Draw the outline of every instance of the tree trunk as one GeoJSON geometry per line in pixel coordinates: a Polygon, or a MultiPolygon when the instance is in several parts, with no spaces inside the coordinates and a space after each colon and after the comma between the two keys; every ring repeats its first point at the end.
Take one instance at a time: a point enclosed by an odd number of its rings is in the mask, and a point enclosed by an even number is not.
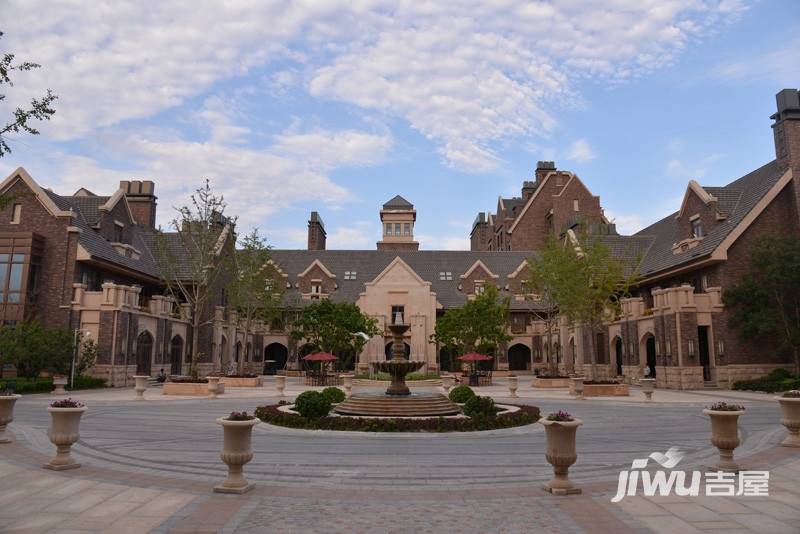
{"type": "Polygon", "coordinates": [[[199,342],[199,319],[197,310],[193,310],[192,317],[192,346],[190,375],[197,377],[197,365],[199,342]]]}
{"type": "Polygon", "coordinates": [[[794,358],[795,370],[795,375],[800,378],[800,347],[794,346],[796,347],[793,347],[794,358]]]}

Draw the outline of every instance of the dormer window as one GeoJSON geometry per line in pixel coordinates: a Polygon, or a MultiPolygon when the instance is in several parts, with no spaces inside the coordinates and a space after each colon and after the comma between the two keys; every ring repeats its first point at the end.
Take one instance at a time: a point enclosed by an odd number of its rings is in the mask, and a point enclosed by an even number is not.
{"type": "Polygon", "coordinates": [[[117,222],[115,222],[114,227],[114,242],[121,243],[123,242],[124,228],[124,224],[117,222]]]}
{"type": "Polygon", "coordinates": [[[697,216],[690,221],[691,225],[692,238],[700,238],[704,236],[702,225],[699,216],[697,216]]]}
{"type": "Polygon", "coordinates": [[[439,272],[439,280],[444,281],[452,281],[453,277],[452,272],[448,271],[441,271],[443,272],[439,272]]]}
{"type": "Polygon", "coordinates": [[[311,285],[311,294],[314,295],[318,295],[322,293],[322,286],[321,282],[313,282],[311,285]]]}
{"type": "Polygon", "coordinates": [[[10,224],[20,224],[21,220],[22,205],[18,203],[14,203],[12,207],[12,214],[10,224]]]}
{"type": "Polygon", "coordinates": [[[485,285],[484,281],[476,281],[474,287],[474,293],[477,295],[481,295],[484,293],[485,289],[485,285]]]}
{"type": "Polygon", "coordinates": [[[345,271],[344,276],[344,280],[356,280],[357,278],[357,271],[345,271]]]}

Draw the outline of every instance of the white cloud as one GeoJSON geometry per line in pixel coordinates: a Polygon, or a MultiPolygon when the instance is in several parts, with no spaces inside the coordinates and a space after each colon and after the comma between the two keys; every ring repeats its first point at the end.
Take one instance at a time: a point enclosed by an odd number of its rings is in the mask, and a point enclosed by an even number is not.
{"type": "Polygon", "coordinates": [[[566,157],[569,160],[580,162],[586,162],[596,158],[595,154],[585,139],[578,139],[572,144],[566,157]]]}
{"type": "Polygon", "coordinates": [[[617,230],[620,234],[629,235],[641,230],[644,226],[642,217],[638,214],[617,214],[609,210],[605,210],[606,215],[609,220],[616,225],[617,230]]]}
{"type": "Polygon", "coordinates": [[[439,235],[421,234],[415,236],[415,240],[420,243],[420,249],[425,250],[470,250],[470,240],[468,236],[460,235],[439,235]]]}
{"type": "MultiPolygon", "coordinates": [[[[301,82],[316,97],[344,102],[374,113],[400,117],[436,144],[445,163],[469,171],[488,171],[499,163],[498,144],[509,138],[545,137],[555,126],[557,103],[575,101],[578,80],[598,77],[617,82],[635,78],[671,63],[689,44],[735,18],[746,8],[742,0],[631,0],[542,3],[472,0],[458,3],[363,0],[240,2],[167,2],[149,3],[96,1],[88,8],[26,0],[10,0],[3,5],[3,14],[15,23],[3,41],[4,47],[43,65],[42,69],[21,75],[6,104],[14,104],[50,86],[59,96],[56,116],[42,133],[56,139],[80,139],[91,132],[134,119],[147,119],[212,91],[217,85],[279,61],[285,62],[259,91],[281,94],[301,82]]],[[[213,133],[215,141],[237,141],[248,132],[220,125],[213,133]]],[[[211,100],[201,113],[208,115],[219,110],[211,100]]]]}
{"type": "Polygon", "coordinates": [[[722,63],[710,71],[711,77],[726,82],[742,82],[749,83],[766,80],[775,83],[776,87],[783,87],[789,85],[796,84],[797,76],[798,48],[800,48],[800,39],[796,38],[788,41],[781,49],[769,51],[761,51],[740,56],[735,59],[722,63]]]}
{"type": "Polygon", "coordinates": [[[346,250],[365,249],[374,249],[375,244],[378,240],[379,228],[376,224],[368,221],[354,221],[351,226],[335,228],[327,237],[327,249],[342,249],[346,250]]]}
{"type": "Polygon", "coordinates": [[[271,149],[276,153],[299,160],[303,160],[315,167],[326,170],[341,165],[364,166],[376,165],[381,162],[392,143],[392,138],[388,135],[380,136],[352,130],[336,131],[318,130],[310,133],[293,133],[285,132],[275,137],[275,143],[271,149]]]}

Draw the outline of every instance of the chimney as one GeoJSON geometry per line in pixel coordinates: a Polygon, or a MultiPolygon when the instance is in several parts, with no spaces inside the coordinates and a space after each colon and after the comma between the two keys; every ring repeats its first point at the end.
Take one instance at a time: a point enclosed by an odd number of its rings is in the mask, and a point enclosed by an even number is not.
{"type": "Polygon", "coordinates": [[[539,181],[524,181],[522,188],[522,196],[523,200],[527,201],[535,192],[538,186],[539,181]]]}
{"type": "Polygon", "coordinates": [[[796,89],[785,89],[776,94],[777,112],[770,117],[776,122],[772,125],[773,131],[777,165],[781,172],[791,169],[794,183],[795,201],[795,211],[800,218],[800,92],[796,89]]]}
{"type": "Polygon", "coordinates": [[[316,211],[312,211],[308,223],[308,250],[326,250],[326,233],[322,219],[316,211]]]}
{"type": "Polygon", "coordinates": [[[556,170],[556,167],[553,161],[538,161],[536,170],[535,174],[537,183],[541,183],[547,174],[556,170]]]}
{"type": "Polygon", "coordinates": [[[154,193],[154,181],[120,181],[119,186],[123,191],[134,218],[137,224],[145,228],[154,229],[156,216],[157,198],[154,193]]]}

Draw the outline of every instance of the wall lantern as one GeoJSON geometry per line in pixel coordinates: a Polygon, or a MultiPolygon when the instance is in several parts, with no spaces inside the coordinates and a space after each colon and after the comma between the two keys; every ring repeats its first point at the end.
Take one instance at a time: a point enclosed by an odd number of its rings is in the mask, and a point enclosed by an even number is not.
{"type": "Polygon", "coordinates": [[[661,344],[659,340],[656,340],[655,343],[655,355],[656,357],[660,357],[661,353],[661,344]]]}
{"type": "Polygon", "coordinates": [[[665,342],[665,352],[667,356],[671,356],[671,342],[668,338],[665,342]]]}
{"type": "Polygon", "coordinates": [[[690,358],[694,358],[695,354],[695,350],[694,341],[690,339],[689,341],[688,339],[688,355],[690,358]]]}
{"type": "Polygon", "coordinates": [[[634,356],[634,346],[633,342],[629,342],[629,356],[632,357],[634,356]]]}
{"type": "Polygon", "coordinates": [[[724,351],[724,343],[721,339],[717,341],[717,355],[720,357],[724,357],[725,352],[724,351]]]}

